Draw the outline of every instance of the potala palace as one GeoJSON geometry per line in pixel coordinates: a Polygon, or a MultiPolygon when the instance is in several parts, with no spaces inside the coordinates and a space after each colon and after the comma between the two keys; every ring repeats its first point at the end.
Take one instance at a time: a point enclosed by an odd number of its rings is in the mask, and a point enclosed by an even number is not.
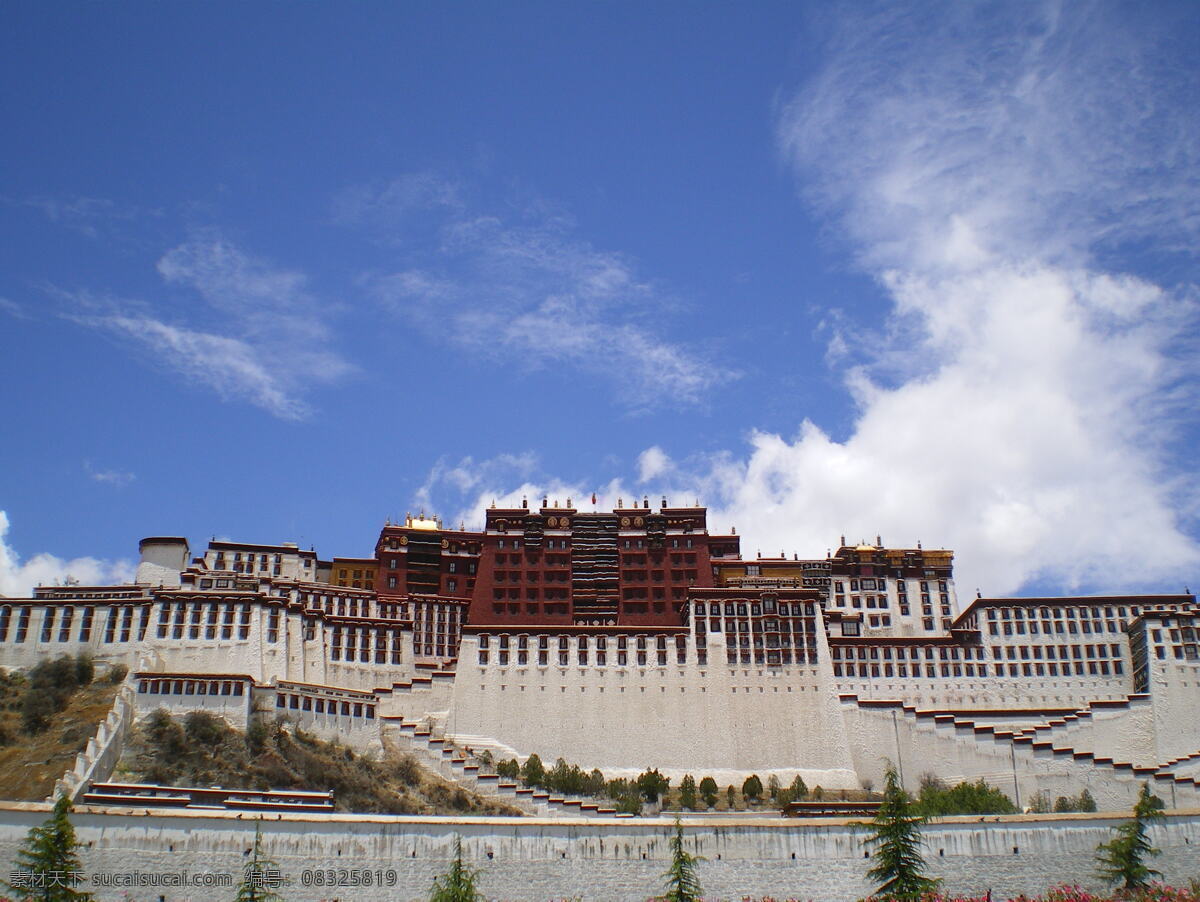
{"type": "MultiPolygon", "coordinates": [[[[753,772],[830,788],[879,786],[888,760],[897,763],[911,789],[926,771],[951,781],[983,778],[1023,803],[1042,790],[1055,797],[1089,789],[1102,808],[1128,807],[1144,780],[1172,807],[1200,804],[1200,610],[1193,595],[957,599],[949,551],[845,543],[823,560],[742,556],[738,535],[710,534],[702,507],[650,507],[648,498],[599,513],[544,499],[540,506],[488,510],[483,531],[454,530],[423,516],[383,526],[371,557],[324,559],[293,544],[261,545],[214,541],[197,557],[183,537],[145,538],[134,585],[40,587],[31,598],[0,598],[0,664],[13,669],[65,652],[129,666],[128,717],[206,709],[243,728],[254,713],[285,716],[312,733],[366,750],[422,746],[469,773],[472,753],[565,760],[616,775],[656,766],[670,777],[711,775],[724,785],[753,772]]],[[[64,785],[77,792],[106,777],[103,735],[64,785]]]]}

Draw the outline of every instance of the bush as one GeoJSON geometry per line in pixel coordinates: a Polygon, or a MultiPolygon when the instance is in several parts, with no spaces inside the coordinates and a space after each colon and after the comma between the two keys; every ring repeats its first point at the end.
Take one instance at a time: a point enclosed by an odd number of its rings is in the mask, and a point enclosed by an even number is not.
{"type": "Polygon", "coordinates": [[[973,783],[963,782],[949,789],[938,778],[926,774],[922,779],[920,793],[916,803],[916,809],[923,817],[976,814],[1009,814],[1018,812],[1016,807],[1006,795],[981,779],[973,783]]]}
{"type": "Polygon", "coordinates": [[[220,745],[226,738],[231,729],[219,718],[207,712],[201,711],[194,711],[187,714],[184,721],[184,731],[188,741],[197,745],[212,747],[220,745]]]}
{"type": "Polygon", "coordinates": [[[665,795],[669,788],[669,780],[661,775],[656,768],[647,770],[638,776],[636,783],[637,790],[648,803],[653,804],[657,802],[661,796],[665,795]]]}
{"type": "Polygon", "coordinates": [[[128,673],[128,667],[122,664],[114,664],[109,669],[106,678],[109,683],[115,685],[120,683],[124,680],[128,673]]]}
{"type": "Polygon", "coordinates": [[[1088,812],[1095,812],[1097,808],[1096,803],[1089,791],[1085,788],[1078,797],[1061,796],[1056,799],[1053,809],[1055,813],[1088,812]]]}
{"type": "Polygon", "coordinates": [[[717,804],[719,790],[715,780],[710,776],[706,776],[701,781],[699,785],[699,790],[701,798],[707,808],[712,808],[717,804]]]}
{"type": "Polygon", "coordinates": [[[92,684],[95,674],[95,668],[93,660],[90,655],[82,654],[75,659],[75,679],[78,686],[86,686],[92,684]]]}

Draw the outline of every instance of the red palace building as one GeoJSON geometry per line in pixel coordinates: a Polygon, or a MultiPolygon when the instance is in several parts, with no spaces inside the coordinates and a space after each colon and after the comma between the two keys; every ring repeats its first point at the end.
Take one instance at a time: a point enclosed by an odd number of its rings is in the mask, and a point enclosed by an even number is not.
{"type": "MultiPolygon", "coordinates": [[[[731,606],[734,615],[767,619],[750,633],[766,634],[765,645],[742,650],[744,656],[770,664],[775,602],[820,604],[848,636],[870,628],[886,628],[911,619],[917,632],[941,632],[951,615],[945,581],[951,578],[951,552],[889,549],[876,545],[843,546],[825,561],[781,557],[742,559],[737,534],[709,534],[705,507],[662,507],[653,511],[645,498],[628,506],[622,501],[611,511],[584,511],[543,498],[540,508],[520,507],[487,509],[483,531],[445,529],[438,517],[407,517],[403,524],[386,524],[377,541],[375,585],[382,617],[413,622],[415,653],[423,659],[454,660],[463,626],[479,631],[519,627],[531,632],[682,631],[697,607],[731,606]],[[917,577],[910,613],[905,577],[917,577]]],[[[781,661],[800,640],[786,635],[780,638],[781,661]]]]}

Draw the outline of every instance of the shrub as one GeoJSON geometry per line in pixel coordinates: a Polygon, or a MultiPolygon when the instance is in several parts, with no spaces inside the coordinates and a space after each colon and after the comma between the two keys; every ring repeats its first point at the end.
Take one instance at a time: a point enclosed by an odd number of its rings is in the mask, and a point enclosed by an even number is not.
{"type": "Polygon", "coordinates": [[[939,780],[928,775],[922,779],[920,793],[915,807],[924,817],[964,814],[1009,814],[1018,812],[1015,806],[1003,792],[987,784],[982,778],[974,783],[963,782],[949,789],[939,780]]]}
{"type": "Polygon", "coordinates": [[[701,781],[699,785],[699,790],[701,798],[707,808],[712,808],[717,804],[719,790],[715,780],[710,776],[706,776],[701,781]]]}
{"type": "Polygon", "coordinates": [[[79,687],[90,685],[93,681],[95,673],[95,668],[93,660],[90,655],[82,654],[75,659],[75,681],[79,687]]]}
{"type": "Polygon", "coordinates": [[[122,664],[115,664],[110,667],[106,676],[109,683],[115,685],[120,683],[124,680],[128,673],[128,668],[122,664]]]}
{"type": "Polygon", "coordinates": [[[230,729],[221,719],[210,713],[202,711],[194,711],[187,714],[184,720],[184,732],[188,741],[196,745],[214,747],[220,745],[225,739],[230,729]]]}
{"type": "Polygon", "coordinates": [[[757,775],[753,774],[745,780],[742,787],[742,795],[748,802],[757,803],[763,792],[763,786],[760,779],[757,775]]]}

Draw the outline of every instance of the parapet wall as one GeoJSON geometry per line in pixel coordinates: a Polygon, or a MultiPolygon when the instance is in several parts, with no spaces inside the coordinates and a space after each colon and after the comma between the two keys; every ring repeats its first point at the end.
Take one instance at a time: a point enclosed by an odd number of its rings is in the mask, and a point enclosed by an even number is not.
{"type": "MultiPolygon", "coordinates": [[[[577,896],[588,902],[628,902],[661,892],[673,823],[665,819],[580,819],[434,818],[288,814],[262,823],[264,851],[293,882],[283,893],[290,900],[403,900],[427,898],[433,877],[447,869],[455,835],[462,838],[464,854],[488,899],[533,902],[577,896]],[[303,871],[345,869],[343,876],[395,872],[395,887],[302,886],[303,871]]],[[[685,822],[685,845],[706,859],[697,868],[708,899],[772,896],[834,902],[858,899],[870,892],[861,838],[845,821],[818,822],[758,819],[701,818],[685,822]]],[[[1076,883],[1097,889],[1094,853],[1123,817],[1110,814],[948,819],[926,827],[926,858],[931,875],[943,878],[948,891],[983,895],[989,888],[996,899],[1043,892],[1049,883],[1076,883]]],[[[255,824],[247,814],[125,811],[84,806],[73,815],[85,874],[141,872],[147,874],[220,872],[239,875],[254,841],[255,824]]],[[[1153,842],[1164,851],[1153,863],[1171,882],[1185,882],[1199,871],[1200,809],[1170,812],[1164,825],[1153,828],[1153,842]]],[[[10,861],[29,828],[46,819],[49,805],[9,803],[0,808],[0,858],[10,861]]],[[[231,892],[208,889],[159,887],[135,895],[171,901],[233,896],[231,892]]],[[[125,890],[87,883],[100,902],[123,899],[125,890]]]]}

